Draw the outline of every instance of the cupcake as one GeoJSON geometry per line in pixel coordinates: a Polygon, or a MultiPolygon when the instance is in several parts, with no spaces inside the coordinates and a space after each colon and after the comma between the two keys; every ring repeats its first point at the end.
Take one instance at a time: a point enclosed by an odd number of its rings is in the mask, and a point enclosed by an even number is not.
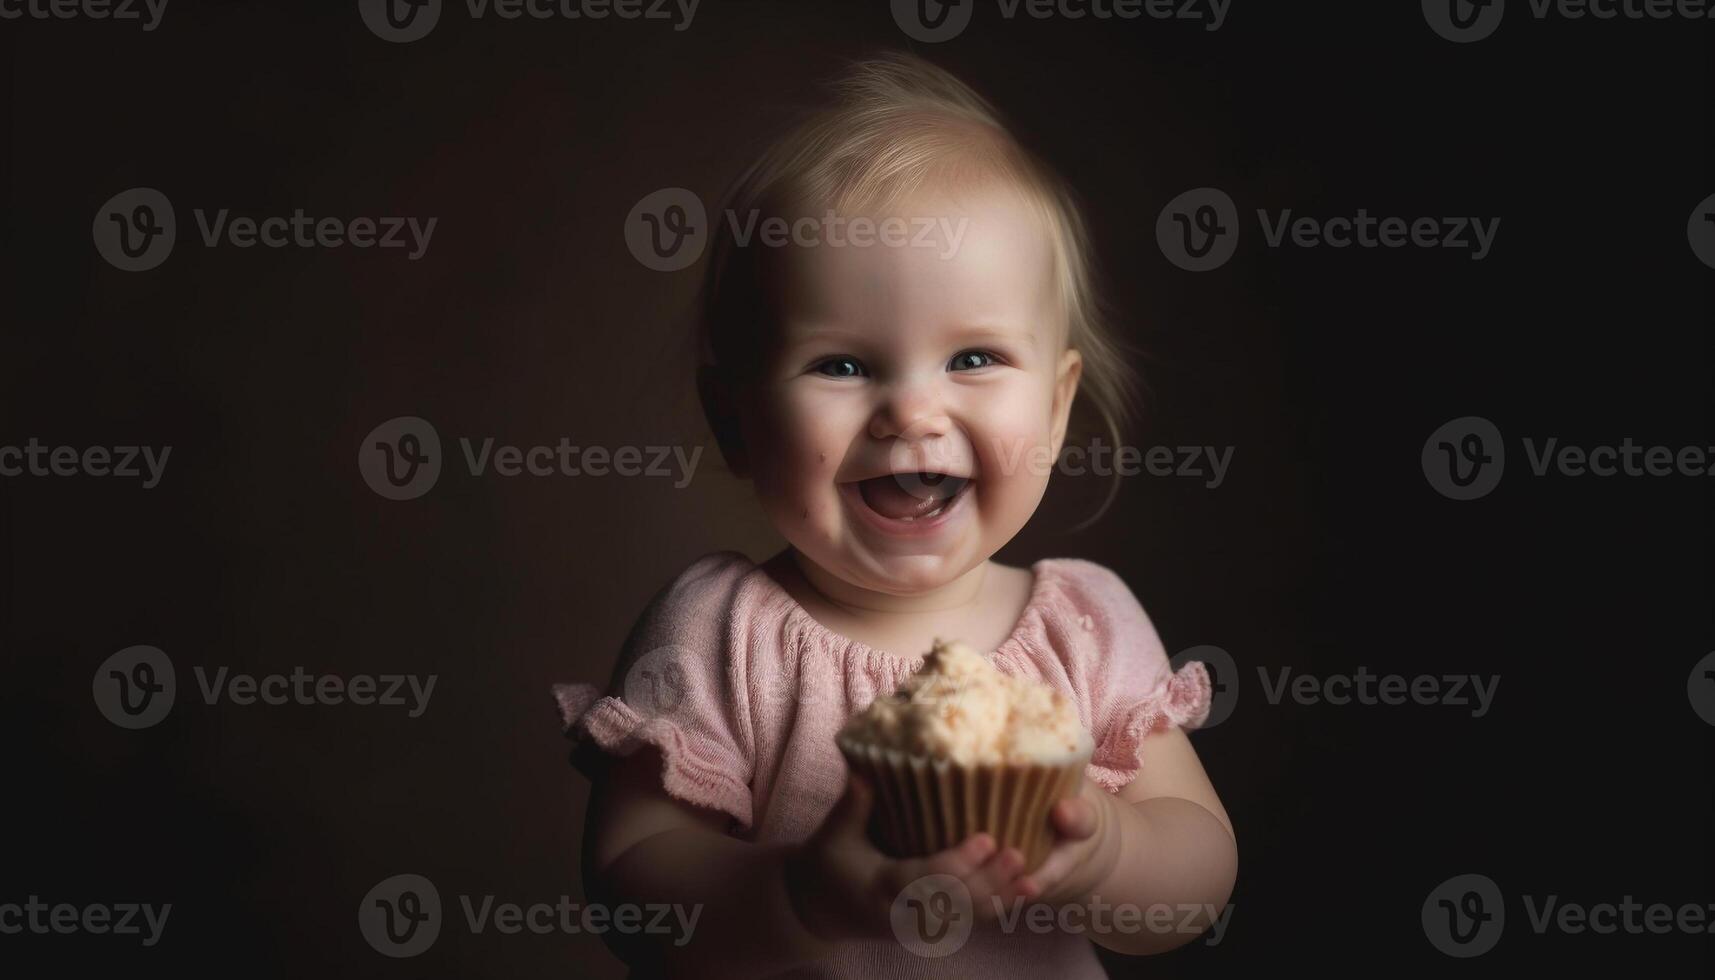
{"type": "Polygon", "coordinates": [[[877,797],[870,833],[883,850],[897,857],[920,857],[955,845],[973,833],[989,832],[1001,848],[1016,847],[1024,854],[1026,871],[1039,867],[1055,841],[1048,814],[1056,801],[1075,794],[1092,749],[1092,740],[1080,724],[1075,706],[1065,695],[1045,685],[1001,673],[966,644],[936,639],[922,666],[895,693],[883,695],[849,719],[835,738],[850,767],[870,779],[877,797]]]}

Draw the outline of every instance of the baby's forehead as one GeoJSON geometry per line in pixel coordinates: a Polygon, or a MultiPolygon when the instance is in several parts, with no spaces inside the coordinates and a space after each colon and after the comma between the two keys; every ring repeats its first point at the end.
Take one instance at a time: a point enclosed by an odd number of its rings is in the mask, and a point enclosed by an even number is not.
{"type": "Polygon", "coordinates": [[[1033,242],[1045,250],[1051,248],[1053,229],[1040,198],[1030,190],[991,172],[958,176],[934,175],[912,186],[881,188],[868,193],[852,192],[805,206],[802,210],[823,217],[830,213],[849,222],[863,218],[877,221],[888,218],[909,221],[951,222],[971,226],[987,239],[1010,237],[1033,242]]]}
{"type": "Polygon", "coordinates": [[[1056,300],[1054,243],[1050,225],[1024,195],[999,183],[964,185],[930,184],[884,201],[824,205],[819,212],[803,215],[821,222],[816,236],[797,237],[782,253],[782,310],[786,324],[835,321],[847,323],[877,318],[930,322],[1042,323],[1056,300]]]}

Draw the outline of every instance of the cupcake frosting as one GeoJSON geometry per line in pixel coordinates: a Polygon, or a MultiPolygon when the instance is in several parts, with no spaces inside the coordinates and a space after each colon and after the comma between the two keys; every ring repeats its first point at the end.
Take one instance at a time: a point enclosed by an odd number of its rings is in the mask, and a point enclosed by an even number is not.
{"type": "Polygon", "coordinates": [[[840,736],[918,755],[941,758],[963,765],[1056,763],[1089,747],[1089,738],[1080,723],[1075,705],[1063,693],[1040,683],[1003,674],[969,646],[937,637],[921,668],[905,680],[897,692],[882,695],[848,721],[840,736]]]}

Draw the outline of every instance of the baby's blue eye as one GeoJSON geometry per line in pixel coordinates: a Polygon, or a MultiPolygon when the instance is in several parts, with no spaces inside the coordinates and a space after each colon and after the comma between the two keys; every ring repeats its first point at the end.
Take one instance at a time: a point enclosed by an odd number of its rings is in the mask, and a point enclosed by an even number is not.
{"type": "Polygon", "coordinates": [[[854,358],[843,356],[829,358],[818,363],[814,369],[819,373],[832,377],[856,377],[863,376],[864,370],[861,364],[854,358]]]}
{"type": "Polygon", "coordinates": [[[969,370],[989,366],[997,362],[996,358],[986,351],[972,350],[961,352],[954,356],[949,366],[952,371],[969,370]]]}

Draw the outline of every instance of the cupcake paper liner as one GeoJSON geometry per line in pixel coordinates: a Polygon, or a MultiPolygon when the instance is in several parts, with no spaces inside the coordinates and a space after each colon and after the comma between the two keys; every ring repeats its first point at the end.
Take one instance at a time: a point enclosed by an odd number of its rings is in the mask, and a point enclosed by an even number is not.
{"type": "Polygon", "coordinates": [[[851,768],[869,778],[876,796],[870,824],[871,837],[884,852],[898,858],[926,856],[955,845],[974,833],[987,832],[995,838],[998,850],[1016,846],[1024,855],[1026,872],[1039,868],[1055,842],[1048,814],[1059,799],[1074,795],[1091,753],[1089,748],[1056,764],[992,764],[968,766],[842,738],[837,743],[851,768]]]}

